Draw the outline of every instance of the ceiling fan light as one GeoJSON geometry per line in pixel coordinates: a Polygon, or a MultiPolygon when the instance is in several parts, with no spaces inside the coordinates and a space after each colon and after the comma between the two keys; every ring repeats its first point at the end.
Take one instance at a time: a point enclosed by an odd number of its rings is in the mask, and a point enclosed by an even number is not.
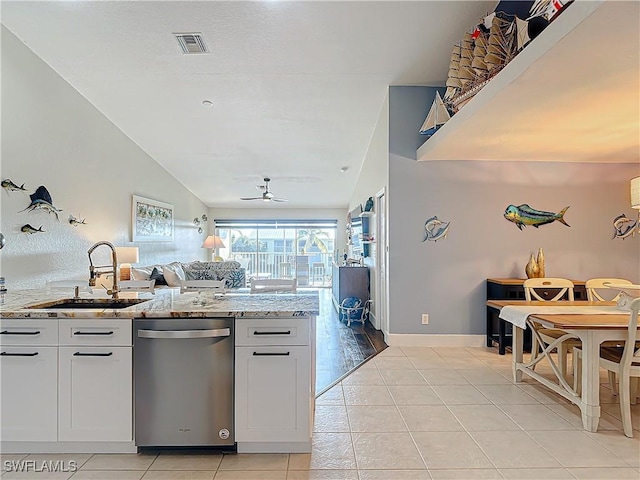
{"type": "Polygon", "coordinates": [[[270,202],[271,200],[271,198],[267,196],[264,196],[262,200],[265,202],[270,202]]]}

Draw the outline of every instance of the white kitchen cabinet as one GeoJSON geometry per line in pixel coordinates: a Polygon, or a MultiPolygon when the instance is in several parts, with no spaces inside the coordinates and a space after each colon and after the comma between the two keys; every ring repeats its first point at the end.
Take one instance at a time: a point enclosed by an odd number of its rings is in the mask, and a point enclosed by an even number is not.
{"type": "Polygon", "coordinates": [[[66,347],[59,348],[59,426],[58,437],[60,441],[132,441],[132,348],[124,346],[112,347],[80,346],[66,347]]]}
{"type": "Polygon", "coordinates": [[[26,441],[53,442],[57,441],[57,420],[58,348],[49,346],[8,346],[2,345],[0,352],[0,368],[2,397],[1,404],[2,425],[0,435],[3,441],[26,441]]]}
{"type": "Polygon", "coordinates": [[[131,321],[123,319],[60,319],[59,375],[59,400],[58,437],[60,441],[133,441],[133,414],[131,321]]]}
{"type": "Polygon", "coordinates": [[[312,367],[312,344],[311,337],[313,317],[236,320],[236,383],[235,411],[236,439],[238,453],[310,452],[314,401],[314,389],[312,367]]]}

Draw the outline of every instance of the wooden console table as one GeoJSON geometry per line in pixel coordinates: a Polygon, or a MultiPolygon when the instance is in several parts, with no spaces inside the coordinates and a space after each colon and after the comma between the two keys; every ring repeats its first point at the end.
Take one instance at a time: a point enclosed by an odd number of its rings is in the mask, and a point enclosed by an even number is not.
{"type": "MultiPolygon", "coordinates": [[[[497,317],[499,313],[494,309],[487,307],[486,314],[487,327],[486,331],[487,341],[487,347],[492,347],[497,343],[499,354],[504,356],[507,345],[511,345],[512,331],[512,325],[497,317]]],[[[487,278],[487,300],[525,300],[523,284],[525,279],[513,278],[487,278]]],[[[584,281],[572,280],[574,284],[574,296],[575,300],[587,300],[586,290],[584,281]]],[[[524,347],[525,351],[530,351],[531,345],[531,331],[526,329],[524,339],[524,347]]],[[[551,298],[558,292],[558,289],[549,289],[549,292],[545,292],[540,296],[551,298]]]]}

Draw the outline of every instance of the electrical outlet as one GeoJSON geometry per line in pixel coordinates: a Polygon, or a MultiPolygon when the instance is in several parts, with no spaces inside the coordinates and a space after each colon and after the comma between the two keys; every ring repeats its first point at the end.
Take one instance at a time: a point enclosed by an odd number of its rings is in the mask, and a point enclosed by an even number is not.
{"type": "Polygon", "coordinates": [[[422,324],[426,324],[425,325],[429,323],[429,314],[425,314],[427,313],[423,314],[422,314],[421,318],[422,322],[422,324]]]}

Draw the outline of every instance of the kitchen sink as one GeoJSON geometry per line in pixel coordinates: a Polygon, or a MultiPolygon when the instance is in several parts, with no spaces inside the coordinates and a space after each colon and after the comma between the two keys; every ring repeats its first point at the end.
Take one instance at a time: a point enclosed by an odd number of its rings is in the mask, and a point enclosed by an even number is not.
{"type": "Polygon", "coordinates": [[[151,299],[113,299],[109,298],[97,299],[84,299],[86,298],[72,299],[63,299],[31,305],[25,308],[34,309],[107,309],[105,308],[116,309],[125,308],[140,303],[149,301],[151,299]]]}

